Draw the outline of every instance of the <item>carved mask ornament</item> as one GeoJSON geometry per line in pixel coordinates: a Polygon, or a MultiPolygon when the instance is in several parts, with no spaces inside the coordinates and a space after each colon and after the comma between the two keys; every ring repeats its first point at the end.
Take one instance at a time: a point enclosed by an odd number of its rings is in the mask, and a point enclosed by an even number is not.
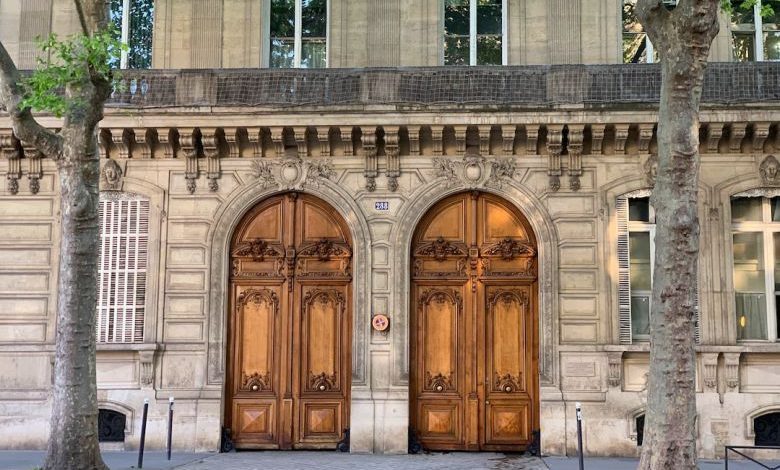
{"type": "Polygon", "coordinates": [[[103,190],[119,191],[121,188],[123,172],[119,164],[114,160],[108,160],[104,165],[102,172],[104,186],[103,190]]]}
{"type": "Polygon", "coordinates": [[[780,163],[773,155],[769,155],[764,159],[759,168],[759,173],[764,184],[769,185],[780,185],[780,163]]]}

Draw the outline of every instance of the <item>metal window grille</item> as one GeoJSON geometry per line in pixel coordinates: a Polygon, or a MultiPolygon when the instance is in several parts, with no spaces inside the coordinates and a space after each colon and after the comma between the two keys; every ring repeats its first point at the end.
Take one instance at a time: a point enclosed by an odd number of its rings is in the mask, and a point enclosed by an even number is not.
{"type": "Polygon", "coordinates": [[[139,196],[127,193],[112,193],[108,196],[101,195],[99,211],[101,233],[100,238],[100,254],[98,275],[99,283],[97,314],[97,341],[103,343],[130,343],[143,341],[149,228],[149,201],[139,196]]]}

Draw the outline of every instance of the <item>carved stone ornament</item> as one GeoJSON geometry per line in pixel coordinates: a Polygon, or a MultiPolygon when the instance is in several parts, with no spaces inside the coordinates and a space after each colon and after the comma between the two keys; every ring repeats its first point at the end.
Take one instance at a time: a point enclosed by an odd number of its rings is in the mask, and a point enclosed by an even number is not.
{"type": "Polygon", "coordinates": [[[452,372],[446,376],[440,373],[433,375],[427,370],[425,373],[425,378],[424,389],[428,391],[433,391],[439,393],[454,390],[454,386],[452,378],[453,374],[452,372]]]}
{"type": "Polygon", "coordinates": [[[465,256],[466,252],[460,248],[441,237],[440,237],[435,240],[422,245],[416,252],[415,255],[420,256],[433,256],[436,261],[443,261],[449,256],[465,256]]]}
{"type": "Polygon", "coordinates": [[[780,185],[780,162],[772,155],[768,155],[759,166],[759,171],[763,184],[775,186],[776,185],[780,185]]]}
{"type": "Polygon", "coordinates": [[[114,160],[109,159],[105,163],[101,172],[102,178],[102,189],[106,191],[117,191],[121,190],[122,186],[123,171],[119,164],[114,160]]]}
{"type": "Polygon", "coordinates": [[[243,374],[240,390],[245,391],[258,392],[270,390],[270,386],[271,382],[270,375],[267,371],[265,374],[255,373],[249,375],[243,374]]]}
{"type": "Polygon", "coordinates": [[[484,251],[484,255],[499,256],[505,260],[510,260],[521,255],[530,256],[534,256],[536,252],[535,248],[527,243],[509,238],[505,238],[500,242],[491,246],[484,251]]]}
{"type": "Polygon", "coordinates": [[[646,160],[643,166],[643,168],[646,184],[651,187],[655,185],[655,180],[656,182],[659,161],[658,160],[658,156],[655,154],[651,154],[646,160]]]}
{"type": "Polygon", "coordinates": [[[520,371],[517,376],[509,373],[501,375],[497,372],[494,372],[494,391],[498,391],[506,393],[510,393],[515,392],[521,389],[520,385],[522,374],[520,371]]]}
{"type": "Polygon", "coordinates": [[[269,246],[267,242],[263,240],[250,240],[239,245],[233,253],[233,256],[250,257],[262,261],[267,256],[274,257],[281,256],[281,253],[275,249],[269,246]]]}
{"type": "Polygon", "coordinates": [[[273,187],[289,190],[300,190],[307,186],[318,187],[321,180],[334,178],[336,172],[331,160],[305,161],[297,156],[290,156],[280,160],[256,160],[252,163],[250,173],[259,183],[262,189],[273,187]]]}
{"type": "Polygon", "coordinates": [[[335,373],[330,375],[325,372],[321,372],[319,375],[315,375],[309,370],[309,376],[308,380],[309,384],[309,389],[312,390],[322,392],[328,391],[337,390],[337,386],[336,377],[335,373]]]}
{"type": "Polygon", "coordinates": [[[516,173],[517,167],[515,161],[510,158],[499,158],[487,159],[481,156],[467,155],[461,160],[455,160],[445,157],[437,157],[433,159],[433,176],[437,178],[443,178],[448,186],[461,185],[471,188],[486,187],[501,189],[504,183],[513,179],[516,173]]]}

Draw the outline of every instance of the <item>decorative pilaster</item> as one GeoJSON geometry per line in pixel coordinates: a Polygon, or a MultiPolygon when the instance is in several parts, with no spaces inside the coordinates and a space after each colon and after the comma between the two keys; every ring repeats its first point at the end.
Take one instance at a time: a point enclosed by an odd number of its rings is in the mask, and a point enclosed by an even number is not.
{"type": "Polygon", "coordinates": [[[501,127],[502,141],[502,146],[503,154],[507,156],[513,155],[514,151],[514,146],[516,131],[516,125],[505,125],[501,127]]]}
{"type": "Polygon", "coordinates": [[[570,189],[577,192],[581,187],[581,177],[583,173],[582,166],[582,156],[584,137],[584,125],[568,125],[568,142],[569,164],[568,171],[570,182],[570,189]]]}
{"type": "Polygon", "coordinates": [[[526,137],[526,153],[530,155],[538,155],[538,139],[540,126],[535,124],[529,124],[525,125],[526,137]]]}
{"type": "Polygon", "coordinates": [[[179,143],[181,151],[185,159],[185,176],[187,189],[190,194],[194,194],[196,187],[196,182],[199,176],[199,170],[196,143],[197,138],[194,129],[179,129],[179,143]]]}
{"type": "Polygon", "coordinates": [[[365,161],[364,175],[366,179],[365,187],[367,191],[372,192],[376,191],[376,178],[378,175],[378,163],[376,143],[376,128],[370,127],[361,127],[361,138],[365,161]]]}
{"type": "Polygon", "coordinates": [[[320,157],[331,157],[331,148],[329,135],[330,131],[330,128],[326,126],[322,127],[316,127],[317,135],[320,148],[320,157]]]}
{"type": "Polygon", "coordinates": [[[408,126],[407,129],[408,133],[409,145],[409,156],[420,156],[420,126],[408,126]]]}
{"type": "Polygon", "coordinates": [[[353,127],[349,126],[340,127],[340,139],[342,144],[343,152],[345,157],[349,157],[353,156],[354,152],[354,148],[352,138],[353,127]]]}
{"type": "Polygon", "coordinates": [[[591,154],[597,155],[603,153],[603,142],[605,134],[606,124],[593,124],[590,126],[591,134],[591,154]]]}
{"type": "Polygon", "coordinates": [[[563,129],[563,125],[550,125],[547,129],[547,140],[546,144],[548,155],[548,165],[549,187],[551,191],[555,192],[560,189],[560,177],[562,173],[561,161],[563,129]]]}
{"type": "Polygon", "coordinates": [[[443,155],[443,126],[435,125],[431,127],[432,140],[433,150],[433,157],[439,157],[443,155]]]}
{"type": "Polygon", "coordinates": [[[152,155],[151,143],[148,138],[149,129],[141,128],[137,128],[133,130],[135,145],[132,152],[133,158],[146,159],[150,159],[152,155]]]}
{"type": "Polygon", "coordinates": [[[30,188],[30,192],[33,194],[38,194],[40,187],[40,180],[43,174],[42,169],[42,156],[39,150],[30,144],[22,142],[24,156],[28,163],[28,177],[30,188]]]}
{"type": "Polygon", "coordinates": [[[629,124],[615,124],[615,154],[625,154],[625,148],[627,140],[629,133],[629,124]]]}
{"type": "Polygon", "coordinates": [[[18,180],[22,177],[21,160],[21,148],[19,142],[10,130],[0,133],[0,152],[3,158],[8,160],[8,170],[6,176],[8,183],[8,191],[15,196],[19,190],[18,180]]]}
{"type": "Polygon", "coordinates": [[[490,155],[490,148],[491,126],[489,125],[479,125],[478,128],[480,144],[480,155],[485,157],[490,155]]]}
{"type": "Polygon", "coordinates": [[[388,180],[388,190],[395,192],[398,188],[398,178],[400,175],[400,165],[399,134],[399,126],[384,126],[384,132],[385,152],[387,160],[387,166],[386,173],[388,180]]]}
{"type": "Polygon", "coordinates": [[[743,122],[735,122],[730,125],[729,151],[733,153],[737,153],[741,152],[741,148],[742,142],[746,134],[747,127],[747,123],[743,122]]]}
{"type": "Polygon", "coordinates": [[[769,135],[770,123],[768,122],[758,122],[753,124],[753,136],[752,143],[753,151],[757,153],[763,153],[764,144],[769,135]]]}
{"type": "Polygon", "coordinates": [[[638,151],[641,153],[647,153],[649,150],[649,146],[654,133],[655,123],[642,123],[638,125],[639,136],[638,151]]]}
{"type": "Polygon", "coordinates": [[[306,136],[307,127],[294,127],[293,130],[297,148],[297,153],[299,159],[304,159],[308,157],[308,146],[306,136]]]}
{"type": "Polygon", "coordinates": [[[203,153],[207,163],[207,171],[208,187],[211,192],[215,192],[219,190],[219,185],[218,181],[221,175],[221,167],[219,147],[219,130],[212,128],[206,128],[201,130],[201,140],[203,149],[203,153]]]}
{"type": "Polygon", "coordinates": [[[709,123],[707,126],[707,141],[706,145],[708,153],[718,153],[719,149],[719,145],[722,137],[725,125],[722,123],[709,123]]]}

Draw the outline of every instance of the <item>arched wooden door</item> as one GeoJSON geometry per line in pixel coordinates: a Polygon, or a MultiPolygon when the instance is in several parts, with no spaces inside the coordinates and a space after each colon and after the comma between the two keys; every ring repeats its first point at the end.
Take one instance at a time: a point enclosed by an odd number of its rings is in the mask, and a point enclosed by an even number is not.
{"type": "Polygon", "coordinates": [[[509,203],[495,196],[475,192],[455,195],[444,200],[431,209],[418,226],[412,245],[411,376],[410,391],[411,423],[424,448],[435,450],[482,450],[517,451],[528,446],[539,421],[536,239],[525,217],[509,203]]]}
{"type": "Polygon", "coordinates": [[[309,195],[292,193],[265,200],[252,209],[239,224],[234,234],[230,252],[232,264],[228,321],[229,341],[225,420],[237,448],[252,449],[335,448],[349,422],[351,310],[351,241],[346,223],[330,205],[309,195]]]}

